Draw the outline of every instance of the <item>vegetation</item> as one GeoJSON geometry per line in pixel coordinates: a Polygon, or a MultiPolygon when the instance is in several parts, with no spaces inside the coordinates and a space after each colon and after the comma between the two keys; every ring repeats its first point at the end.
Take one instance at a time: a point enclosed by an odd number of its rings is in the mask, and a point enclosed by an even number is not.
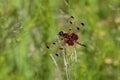
{"type": "MultiPolygon", "coordinates": [[[[85,23],[85,27],[79,32],[81,36],[80,41],[86,44],[87,48],[82,47],[78,45],[75,46],[78,59],[77,63],[73,60],[68,61],[68,68],[69,72],[68,72],[70,80],[120,80],[120,0],[0,0],[0,80],[67,80],[65,71],[64,66],[63,58],[61,55],[57,57],[55,56],[58,46],[56,46],[49,50],[46,47],[47,44],[52,43],[56,38],[57,33],[62,30],[66,30],[67,27],[62,27],[65,23],[63,17],[73,15],[77,19],[85,23]],[[58,65],[58,67],[56,67],[53,61],[50,56],[51,53],[58,65]]],[[[71,47],[67,46],[66,55],[68,60],[72,51],[71,47]]]]}

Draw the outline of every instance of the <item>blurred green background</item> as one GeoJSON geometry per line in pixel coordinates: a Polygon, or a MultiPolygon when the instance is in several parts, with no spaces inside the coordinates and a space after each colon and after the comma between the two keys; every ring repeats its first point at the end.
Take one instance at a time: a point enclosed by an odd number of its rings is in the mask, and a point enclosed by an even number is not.
{"type": "MultiPolygon", "coordinates": [[[[0,80],[66,80],[66,76],[62,60],[62,56],[57,57],[54,55],[57,49],[57,46],[50,50],[46,49],[46,45],[50,43],[57,38],[56,37],[57,33],[67,27],[61,28],[61,25],[65,24],[63,20],[65,16],[73,15],[77,19],[79,19],[85,23],[85,27],[80,32],[81,36],[80,41],[86,44],[89,47],[84,48],[76,44],[76,49],[78,60],[77,64],[73,61],[69,62],[70,66],[69,68],[70,70],[69,75],[70,73],[70,80],[120,80],[120,0],[0,0],[0,80]],[[60,69],[58,70],[51,59],[50,54],[52,54],[56,60],[60,69]]],[[[69,46],[66,55],[71,54],[69,46]]]]}

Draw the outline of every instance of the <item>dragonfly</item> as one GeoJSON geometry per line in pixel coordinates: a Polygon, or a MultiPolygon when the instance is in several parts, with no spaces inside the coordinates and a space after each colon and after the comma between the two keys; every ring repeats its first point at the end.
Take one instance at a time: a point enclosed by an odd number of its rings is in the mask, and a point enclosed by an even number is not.
{"type": "MultiPolygon", "coordinates": [[[[72,46],[79,45],[85,47],[87,47],[85,44],[78,41],[79,39],[79,35],[77,34],[80,30],[82,26],[83,27],[86,25],[82,22],[80,22],[80,25],[76,25],[75,21],[72,20],[74,20],[74,16],[69,16],[68,21],[68,26],[67,24],[68,30],[66,31],[62,31],[62,30],[58,32],[57,36],[58,34],[58,38],[50,44],[45,47],[49,49],[54,45],[55,45],[59,44],[60,46],[59,45],[59,50],[63,50],[66,49],[66,45],[70,46],[74,47],[72,46]]],[[[56,56],[59,56],[59,53],[56,53],[56,56]]]]}

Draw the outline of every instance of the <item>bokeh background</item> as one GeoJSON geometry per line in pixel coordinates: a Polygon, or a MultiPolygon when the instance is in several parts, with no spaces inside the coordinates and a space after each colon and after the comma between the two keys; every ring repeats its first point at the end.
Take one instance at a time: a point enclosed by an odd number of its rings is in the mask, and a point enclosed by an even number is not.
{"type": "MultiPolygon", "coordinates": [[[[57,50],[57,46],[50,50],[46,49],[46,45],[50,43],[55,40],[57,35],[59,31],[67,29],[65,27],[61,28],[61,26],[65,24],[64,17],[72,15],[77,19],[79,19],[85,23],[85,27],[80,31],[81,36],[80,41],[86,44],[88,48],[84,48],[78,45],[75,45],[78,59],[77,65],[74,61],[69,61],[70,76],[70,80],[120,80],[120,0],[0,0],[0,80],[66,80],[66,76],[64,68],[64,64],[61,56],[57,57],[54,55],[57,50]],[[51,53],[53,55],[58,64],[59,70],[55,68],[55,65],[50,56],[51,53]]],[[[68,47],[67,51],[67,55],[71,54],[71,48],[68,47]]]]}

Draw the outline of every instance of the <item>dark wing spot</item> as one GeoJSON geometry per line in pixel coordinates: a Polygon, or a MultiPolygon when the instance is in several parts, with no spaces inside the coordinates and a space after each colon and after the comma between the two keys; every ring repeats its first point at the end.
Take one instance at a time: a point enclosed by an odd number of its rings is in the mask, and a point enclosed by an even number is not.
{"type": "Polygon", "coordinates": [[[63,40],[63,38],[60,39],[63,40]]]}
{"type": "Polygon", "coordinates": [[[74,19],[74,17],[72,16],[70,17],[74,19]]]}
{"type": "Polygon", "coordinates": [[[70,21],[70,24],[72,24],[72,21],[70,21]]]}
{"type": "Polygon", "coordinates": [[[80,30],[79,26],[78,28],[77,26],[77,30],[80,30]]]}
{"type": "Polygon", "coordinates": [[[48,48],[49,50],[49,46],[45,46],[48,48]]]}
{"type": "Polygon", "coordinates": [[[84,23],[81,23],[82,26],[84,26],[84,23]]]}
{"type": "Polygon", "coordinates": [[[56,44],[54,41],[53,44],[56,44]]]}
{"type": "Polygon", "coordinates": [[[70,27],[69,31],[73,30],[71,29],[70,27]]]}
{"type": "Polygon", "coordinates": [[[59,56],[57,53],[54,55],[59,56]]]}
{"type": "Polygon", "coordinates": [[[58,48],[61,50],[63,50],[63,48],[58,48]]]}

